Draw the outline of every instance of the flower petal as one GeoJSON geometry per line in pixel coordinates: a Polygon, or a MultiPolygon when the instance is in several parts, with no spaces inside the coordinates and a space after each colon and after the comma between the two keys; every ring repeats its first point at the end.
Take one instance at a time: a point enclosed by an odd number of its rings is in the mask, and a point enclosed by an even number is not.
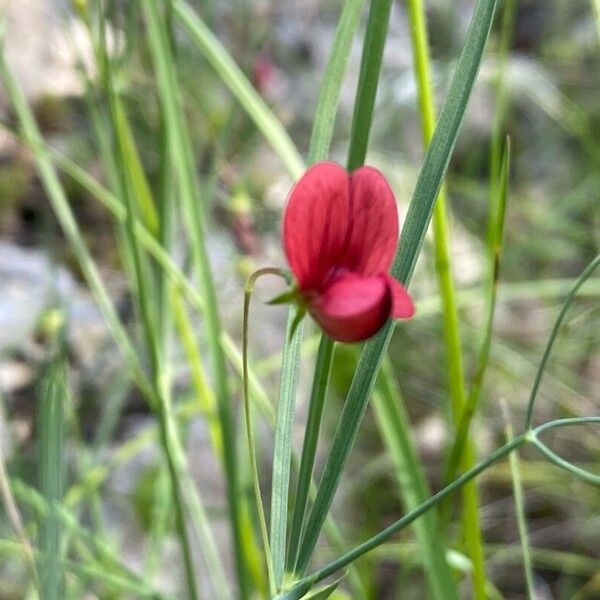
{"type": "Polygon", "coordinates": [[[371,167],[361,167],[350,174],[350,214],[349,236],[345,253],[345,262],[348,270],[366,276],[387,273],[393,260],[397,244],[399,231],[397,209],[394,196],[385,178],[378,170],[371,167]]]}
{"type": "Polygon", "coordinates": [[[349,174],[341,166],[330,162],[320,162],[308,169],[292,190],[288,199],[283,222],[283,233],[284,247],[288,262],[298,282],[301,289],[315,290],[320,288],[332,269],[338,267],[348,234],[350,194],[349,189],[349,174]]]}
{"type": "Polygon", "coordinates": [[[386,275],[385,277],[390,291],[392,300],[391,317],[395,319],[404,319],[411,318],[415,312],[415,308],[411,297],[405,287],[393,277],[386,275]]]}
{"type": "Polygon", "coordinates": [[[392,304],[391,289],[385,276],[363,277],[349,273],[338,278],[310,303],[309,308],[312,315],[322,328],[332,339],[343,342],[355,342],[364,340],[370,337],[378,331],[389,317],[392,304]]]}

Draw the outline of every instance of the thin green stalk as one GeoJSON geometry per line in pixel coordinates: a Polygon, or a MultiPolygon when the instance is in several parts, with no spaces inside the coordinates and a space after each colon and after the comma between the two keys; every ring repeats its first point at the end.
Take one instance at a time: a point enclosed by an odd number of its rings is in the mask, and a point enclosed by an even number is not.
{"type": "Polygon", "coordinates": [[[294,307],[290,312],[282,361],[280,385],[276,416],[273,457],[271,496],[271,512],[270,533],[271,551],[275,589],[280,589],[283,582],[283,577],[285,569],[288,505],[292,448],[292,434],[295,400],[300,362],[300,349],[302,337],[302,328],[295,327],[296,317],[300,308],[294,307]]]}
{"type": "Polygon", "coordinates": [[[49,508],[40,524],[40,537],[39,544],[43,557],[39,565],[41,594],[44,599],[57,600],[63,597],[64,583],[60,567],[62,527],[57,512],[57,504],[62,498],[65,477],[63,452],[64,444],[64,406],[66,398],[66,374],[64,361],[59,354],[54,360],[45,374],[40,388],[37,419],[39,436],[38,443],[38,473],[40,490],[49,508]]]}
{"type": "MultiPolygon", "coordinates": [[[[489,188],[489,199],[490,205],[488,215],[487,238],[488,251],[492,252],[497,229],[497,221],[501,202],[502,186],[501,174],[503,157],[503,146],[505,139],[505,131],[509,108],[509,97],[505,79],[506,66],[513,35],[517,0],[505,0],[504,2],[498,52],[498,69],[495,84],[495,108],[490,145],[489,188]]],[[[491,281],[494,275],[493,270],[488,273],[488,277],[491,281]]]]}
{"type": "MultiPolygon", "coordinates": [[[[516,517],[522,553],[522,558],[525,577],[527,594],[528,600],[536,600],[534,578],[532,567],[525,511],[524,496],[519,464],[518,451],[515,451],[508,456],[510,468],[516,517]]],[[[512,427],[508,421],[505,429],[506,441],[510,442],[513,437],[512,427]]]]}
{"type": "Polygon", "coordinates": [[[384,47],[387,36],[392,0],[371,0],[369,17],[365,34],[358,86],[355,101],[347,165],[349,171],[353,170],[364,164],[367,150],[381,68],[384,47]]]}
{"type": "MultiPolygon", "coordinates": [[[[404,225],[396,258],[390,273],[404,284],[408,285],[423,241],[437,195],[451,155],[489,33],[496,5],[495,0],[480,0],[476,6],[463,51],[457,65],[444,108],[441,113],[418,180],[404,225]]],[[[314,504],[308,520],[302,544],[298,573],[306,568],[317,542],[322,526],[330,507],[345,464],[357,434],[373,385],[393,331],[393,324],[390,320],[375,337],[365,344],[339,421],[314,504]]]]}
{"type": "MultiPolygon", "coordinates": [[[[394,471],[399,483],[400,493],[406,510],[410,511],[426,501],[431,494],[423,470],[420,466],[418,454],[412,439],[411,428],[404,402],[394,378],[389,360],[382,367],[372,400],[376,419],[394,466],[394,471]]],[[[439,535],[438,515],[432,510],[414,523],[414,528],[420,554],[432,597],[441,600],[459,599],[455,579],[447,564],[445,545],[439,535]]]]}
{"type": "Polygon", "coordinates": [[[457,424],[455,438],[449,456],[445,477],[446,482],[452,481],[456,474],[460,463],[464,461],[463,452],[468,444],[469,428],[479,403],[481,390],[490,355],[495,310],[497,295],[504,224],[510,172],[510,141],[507,139],[501,168],[497,208],[498,214],[490,220],[495,223],[490,240],[488,261],[491,274],[488,293],[488,305],[486,311],[487,317],[475,372],[467,400],[460,413],[457,424]]]}
{"type": "MultiPolygon", "coordinates": [[[[448,223],[445,187],[441,187],[433,212],[433,228],[436,274],[442,302],[442,317],[449,389],[454,426],[458,427],[463,409],[467,401],[465,387],[463,362],[457,306],[450,251],[450,229],[448,223]]],[[[426,147],[430,143],[435,125],[435,109],[429,52],[429,44],[423,0],[408,0],[408,10],[415,71],[419,93],[419,105],[423,138],[423,142],[426,147]]],[[[472,482],[463,487],[463,532],[473,567],[473,587],[474,597],[480,600],[486,600],[485,584],[486,580],[482,538],[478,510],[479,501],[476,483],[472,482]]],[[[462,467],[466,469],[472,466],[475,453],[471,440],[466,439],[465,443],[468,447],[462,467]]]]}
{"type": "MultiPolygon", "coordinates": [[[[112,80],[111,64],[105,51],[104,56],[103,70],[112,120],[116,129],[116,149],[123,182],[124,202],[126,210],[126,231],[134,266],[137,300],[149,363],[154,402],[150,406],[156,411],[159,421],[160,437],[169,474],[174,508],[176,525],[182,553],[186,577],[188,597],[192,600],[199,598],[191,547],[186,525],[184,506],[172,444],[172,439],[176,435],[171,423],[168,383],[163,370],[163,363],[160,359],[159,346],[148,286],[146,265],[135,233],[136,211],[133,198],[141,193],[149,193],[149,188],[140,185],[140,181],[146,181],[142,170],[134,167],[130,172],[129,165],[137,163],[132,157],[132,149],[135,145],[127,135],[126,120],[122,106],[117,97],[112,80]]],[[[153,200],[140,200],[138,206],[153,206],[153,200]]],[[[104,40],[104,18],[101,14],[101,39],[104,40]]]]}
{"type": "MultiPolygon", "coordinates": [[[[442,305],[442,313],[443,333],[447,367],[449,393],[454,423],[456,428],[466,401],[463,361],[455,286],[453,280],[449,239],[450,235],[447,215],[445,187],[442,186],[435,204],[433,214],[433,226],[436,273],[442,305]]],[[[413,52],[414,67],[417,83],[423,142],[425,147],[429,145],[434,132],[436,113],[431,75],[429,44],[423,0],[408,0],[407,4],[410,23],[411,41],[413,52]]],[[[475,599],[485,600],[485,572],[481,533],[478,512],[478,496],[475,482],[466,485],[462,490],[463,500],[463,527],[467,545],[473,566],[473,579],[475,599]]],[[[474,456],[474,451],[471,447],[467,453],[474,456]]],[[[472,464],[465,462],[464,466],[467,470],[472,464]]],[[[471,442],[467,440],[469,447],[471,442]]]]}
{"type": "Polygon", "coordinates": [[[346,0],[337,25],[328,61],[319,94],[314,121],[315,125],[311,137],[308,155],[308,164],[325,159],[329,154],[343,77],[346,69],[352,43],[356,33],[365,0],[346,0]]]}
{"type": "Polygon", "coordinates": [[[302,528],[304,524],[319,435],[333,355],[334,345],[331,339],[322,334],[318,350],[313,381],[310,398],[306,426],[296,490],[294,497],[294,506],[289,541],[286,568],[288,572],[292,571],[298,557],[300,539],[302,528]]]}
{"type": "Polygon", "coordinates": [[[495,451],[468,471],[464,473],[453,482],[429,498],[423,503],[377,534],[345,554],[314,573],[305,577],[294,584],[290,590],[278,596],[276,600],[299,600],[312,586],[347,566],[371,550],[378,547],[398,532],[413,522],[439,503],[440,501],[458,491],[464,484],[473,479],[488,468],[505,457],[518,447],[529,441],[529,432],[515,437],[511,441],[495,451]]]}
{"type": "Polygon", "coordinates": [[[223,440],[223,460],[227,486],[228,507],[239,592],[241,599],[248,598],[248,580],[244,554],[241,524],[241,503],[236,456],[235,433],[231,412],[226,363],[221,343],[221,328],[216,295],[205,245],[205,225],[202,210],[202,200],[200,196],[191,146],[181,108],[176,71],[168,38],[156,3],[151,0],[144,0],[142,4],[148,25],[149,44],[155,68],[162,111],[184,212],[188,236],[191,247],[193,262],[203,294],[205,305],[205,330],[214,376],[217,404],[223,440]]]}
{"type": "MultiPolygon", "coordinates": [[[[250,382],[248,366],[248,338],[250,303],[253,290],[256,280],[260,277],[266,275],[282,275],[278,269],[266,268],[257,271],[249,278],[244,287],[244,294],[242,346],[243,387],[244,409],[244,417],[246,432],[248,452],[250,459],[250,465],[252,473],[253,491],[262,539],[264,554],[267,565],[269,584],[269,592],[271,597],[280,586],[274,568],[274,555],[270,547],[270,540],[268,532],[260,488],[260,482],[256,452],[256,448],[251,409],[249,386],[250,382]]],[[[279,424],[277,420],[275,425],[279,424]]]]}
{"type": "Polygon", "coordinates": [[[578,278],[567,296],[556,320],[547,343],[539,366],[537,371],[529,398],[528,403],[525,421],[526,428],[530,428],[532,423],[534,405],[542,378],[546,370],[547,364],[554,344],[561,326],[568,311],[580,288],[590,277],[594,271],[600,264],[600,254],[584,269],[578,278]]]}

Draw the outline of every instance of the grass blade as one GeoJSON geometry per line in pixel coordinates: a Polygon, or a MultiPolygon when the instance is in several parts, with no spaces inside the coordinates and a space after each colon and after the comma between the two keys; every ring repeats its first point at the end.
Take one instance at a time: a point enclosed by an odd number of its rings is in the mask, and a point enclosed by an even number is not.
{"type": "Polygon", "coordinates": [[[295,332],[290,331],[295,319],[294,313],[299,309],[295,308],[291,311],[289,324],[286,333],[286,342],[283,354],[282,367],[282,373],[276,415],[272,476],[271,501],[270,542],[275,584],[277,589],[281,587],[285,567],[288,502],[292,448],[292,434],[295,399],[300,362],[300,348],[303,331],[297,328],[295,332]]]}
{"type": "Polygon", "coordinates": [[[189,4],[181,0],[172,0],[173,11],[175,15],[184,26],[193,40],[209,62],[252,119],[283,162],[293,179],[297,179],[305,168],[303,162],[296,148],[285,130],[261,97],[223,46],[202,20],[192,9],[189,4]]]}
{"type": "Polygon", "coordinates": [[[318,439],[333,356],[334,344],[327,336],[322,335],[318,350],[306,424],[294,504],[288,552],[287,570],[292,571],[297,559],[301,533],[305,518],[306,511],[316,454],[318,439]]]}
{"type": "MultiPolygon", "coordinates": [[[[523,486],[520,472],[518,450],[508,456],[510,468],[516,517],[522,553],[522,557],[526,586],[528,600],[535,600],[536,596],[530,549],[528,538],[528,534],[525,510],[523,486]]],[[[507,424],[505,429],[506,441],[510,442],[513,437],[513,430],[507,418],[507,424]]],[[[504,405],[505,412],[506,414],[506,405],[504,405]]]]}
{"type": "Polygon", "coordinates": [[[392,0],[371,1],[368,24],[363,45],[359,80],[354,108],[347,166],[349,170],[353,170],[362,165],[365,160],[372,120],[376,94],[378,85],[384,47],[387,35],[392,0]]]}
{"type": "MultiPolygon", "coordinates": [[[[423,471],[420,467],[418,455],[412,439],[411,430],[403,399],[393,377],[389,363],[385,363],[382,368],[373,397],[373,406],[376,419],[394,466],[403,502],[407,511],[413,510],[425,501],[431,495],[423,471]]],[[[414,523],[414,529],[432,597],[441,600],[459,599],[455,581],[447,563],[444,543],[439,534],[439,526],[437,513],[432,510],[414,523]]]]}
{"type": "Polygon", "coordinates": [[[178,95],[177,73],[167,33],[156,2],[145,0],[142,4],[148,27],[149,43],[158,83],[158,90],[167,136],[184,213],[194,266],[198,276],[205,304],[205,329],[214,376],[217,404],[223,442],[223,461],[226,478],[229,516],[232,532],[232,540],[240,598],[248,598],[248,584],[241,525],[242,499],[239,493],[239,479],[236,456],[236,439],[231,412],[226,363],[221,341],[221,328],[216,293],[214,288],[210,265],[204,243],[204,216],[191,145],[181,107],[181,100],[178,95]]]}
{"type": "MultiPolygon", "coordinates": [[[[493,18],[496,4],[495,0],[480,0],[476,6],[465,44],[449,89],[447,98],[422,167],[403,229],[397,254],[391,270],[393,276],[405,284],[409,283],[431,216],[432,210],[451,156],[459,129],[478,70],[493,18]]],[[[328,512],[344,466],[354,441],[385,351],[391,338],[393,324],[389,321],[381,331],[365,345],[338,425],[303,540],[298,571],[303,571],[307,566],[318,539],[323,523],[328,512]]]]}
{"type": "Polygon", "coordinates": [[[40,523],[40,538],[39,545],[41,553],[39,564],[41,595],[49,600],[58,600],[62,598],[64,585],[61,566],[61,532],[62,526],[57,511],[57,505],[62,499],[65,478],[63,450],[64,442],[64,407],[67,391],[65,366],[61,356],[57,356],[48,368],[42,380],[39,396],[37,420],[39,436],[38,441],[38,474],[40,491],[49,508],[40,523]]]}
{"type": "Polygon", "coordinates": [[[500,187],[498,213],[494,219],[496,223],[491,240],[491,254],[490,258],[492,277],[487,310],[487,318],[475,373],[467,401],[463,407],[459,418],[454,441],[450,453],[445,478],[446,483],[453,481],[463,457],[463,453],[468,440],[470,424],[478,406],[482,385],[490,354],[498,283],[500,258],[510,171],[510,143],[507,138],[500,175],[500,187]]]}
{"type": "Polygon", "coordinates": [[[57,219],[77,259],[83,274],[94,296],[96,302],[121,352],[129,366],[137,385],[145,393],[150,393],[136,352],[118,316],[85,243],[56,172],[48,154],[45,150],[41,135],[23,93],[6,62],[4,52],[0,50],[0,74],[5,90],[14,109],[27,144],[33,149],[40,178],[57,219]]]}
{"type": "Polygon", "coordinates": [[[311,137],[308,158],[309,164],[325,159],[328,155],[331,143],[343,77],[345,72],[351,47],[360,19],[364,0],[346,0],[335,33],[330,54],[321,86],[314,120],[315,128],[311,137]]]}

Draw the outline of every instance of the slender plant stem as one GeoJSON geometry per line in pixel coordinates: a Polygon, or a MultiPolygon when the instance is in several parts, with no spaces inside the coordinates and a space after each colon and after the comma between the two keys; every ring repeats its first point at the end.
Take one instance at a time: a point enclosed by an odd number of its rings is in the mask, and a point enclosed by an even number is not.
{"type": "MultiPolygon", "coordinates": [[[[405,404],[398,385],[393,376],[391,365],[389,360],[383,364],[372,399],[373,410],[384,441],[393,463],[405,511],[410,511],[426,501],[431,494],[424,471],[419,461],[418,451],[412,438],[411,427],[405,404]]],[[[458,590],[454,576],[449,567],[446,556],[446,546],[439,534],[439,517],[435,511],[431,511],[413,523],[413,527],[428,584],[430,588],[432,598],[439,600],[458,600],[458,590]]]]}
{"type": "MultiPolygon", "coordinates": [[[[523,486],[521,478],[519,462],[518,451],[515,451],[508,456],[510,468],[513,490],[514,504],[521,547],[527,594],[528,600],[535,600],[535,592],[534,577],[532,568],[525,509],[523,486]]],[[[505,430],[507,442],[510,442],[513,436],[512,427],[508,421],[505,430]]]]}
{"type": "Polygon", "coordinates": [[[286,568],[290,572],[296,563],[298,556],[300,537],[305,518],[317,447],[323,411],[333,356],[334,344],[332,340],[323,334],[319,345],[310,399],[295,497],[294,508],[290,533],[286,568]]]}
{"type": "MultiPolygon", "coordinates": [[[[449,391],[455,428],[459,423],[461,414],[466,401],[462,352],[456,295],[452,272],[449,242],[450,237],[446,205],[445,186],[441,187],[433,212],[433,225],[436,272],[442,305],[442,318],[447,367],[449,391]]],[[[435,107],[433,92],[425,11],[422,0],[408,0],[408,8],[414,61],[419,97],[423,141],[425,146],[430,143],[435,125],[435,107]]],[[[473,565],[473,582],[475,598],[485,600],[485,574],[482,538],[478,515],[478,494],[475,482],[470,482],[462,489],[463,501],[463,528],[466,542],[473,565]]],[[[468,448],[463,466],[466,470],[471,466],[475,454],[473,448],[468,448]]],[[[471,442],[467,439],[466,445],[471,447],[471,442]]]]}
{"type": "Polygon", "coordinates": [[[535,402],[541,381],[546,369],[547,363],[551,353],[553,346],[565,317],[579,289],[589,278],[594,271],[600,264],[600,254],[584,269],[568,294],[556,320],[547,343],[539,366],[535,378],[530,395],[527,408],[525,423],[526,427],[530,429],[533,419],[533,411],[535,402]]]}
{"type": "Polygon", "coordinates": [[[286,376],[281,378],[276,414],[273,457],[271,496],[271,550],[275,584],[277,590],[281,587],[285,568],[287,524],[288,516],[288,503],[292,450],[292,434],[295,400],[300,362],[300,350],[303,330],[296,327],[300,307],[293,307],[290,312],[282,361],[282,371],[286,376]]]}
{"type": "Polygon", "coordinates": [[[149,0],[144,0],[142,4],[148,25],[148,36],[158,81],[159,95],[168,137],[168,142],[177,178],[194,265],[203,294],[205,306],[205,326],[208,349],[210,354],[214,378],[218,411],[223,439],[223,462],[226,479],[229,516],[240,598],[245,600],[249,593],[241,524],[241,498],[239,492],[239,480],[236,459],[235,429],[231,412],[226,363],[221,342],[221,328],[216,294],[205,244],[205,228],[202,199],[199,192],[192,150],[187,128],[183,118],[178,88],[176,68],[167,33],[156,2],[149,0]]]}
{"type": "Polygon", "coordinates": [[[348,565],[366,553],[382,544],[399,531],[404,528],[436,505],[445,498],[459,490],[463,485],[477,476],[491,466],[505,457],[518,447],[531,440],[531,433],[527,432],[516,437],[475,465],[468,471],[464,473],[453,482],[432,496],[423,503],[377,534],[345,554],[314,573],[305,577],[297,582],[289,591],[277,597],[277,600],[290,600],[299,598],[314,585],[348,565]]]}
{"type": "MultiPolygon", "coordinates": [[[[176,524],[181,547],[186,577],[188,596],[191,600],[199,598],[193,558],[185,520],[184,504],[171,442],[175,432],[170,430],[170,417],[167,382],[163,372],[163,363],[160,359],[159,342],[149,299],[149,291],[147,287],[147,278],[138,241],[135,235],[135,210],[132,198],[133,194],[140,194],[140,189],[134,185],[129,172],[121,174],[123,181],[124,201],[126,209],[126,227],[131,254],[133,258],[139,308],[150,366],[151,379],[155,403],[152,408],[158,413],[160,435],[169,474],[173,497],[176,524]]],[[[117,126],[125,121],[123,109],[114,91],[111,75],[111,66],[106,53],[103,67],[113,123],[117,126]]],[[[132,162],[126,158],[131,154],[122,133],[117,130],[116,139],[116,147],[121,167],[132,162]]],[[[104,30],[100,37],[104,40],[104,30]]],[[[104,24],[104,17],[99,21],[104,24]]]]}
{"type": "Polygon", "coordinates": [[[452,481],[463,458],[465,446],[468,442],[469,428],[479,403],[482,386],[490,355],[500,268],[500,261],[508,188],[510,165],[510,142],[507,138],[500,174],[498,202],[492,204],[498,209],[498,214],[489,220],[495,223],[493,233],[490,237],[488,262],[491,275],[488,287],[487,317],[482,338],[476,367],[466,403],[461,410],[454,440],[449,455],[445,478],[446,483],[452,481]]]}
{"type": "Polygon", "coordinates": [[[352,171],[364,164],[367,150],[380,74],[384,48],[388,30],[390,14],[393,0],[371,0],[369,16],[363,46],[359,79],[355,101],[347,163],[348,170],[352,171]]]}
{"type": "MultiPolygon", "coordinates": [[[[263,268],[252,274],[244,286],[244,296],[242,344],[244,414],[248,451],[250,459],[254,496],[259,523],[268,574],[270,594],[273,595],[282,582],[276,579],[274,567],[274,555],[270,546],[270,542],[260,488],[260,482],[256,452],[256,448],[251,410],[249,383],[248,354],[248,338],[250,303],[255,283],[261,276],[270,275],[282,276],[282,272],[278,269],[272,268],[263,268]]],[[[283,575],[283,564],[279,576],[283,575]]],[[[287,480],[289,481],[289,474],[287,480]]]]}

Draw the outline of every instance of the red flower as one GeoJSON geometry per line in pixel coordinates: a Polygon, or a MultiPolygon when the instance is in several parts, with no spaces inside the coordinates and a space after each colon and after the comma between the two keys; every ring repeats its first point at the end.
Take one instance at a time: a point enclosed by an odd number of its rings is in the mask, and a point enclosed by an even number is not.
{"type": "Polygon", "coordinates": [[[384,176],[374,168],[362,167],[350,173],[335,163],[321,162],[308,169],[291,191],[284,214],[283,237],[286,256],[297,281],[297,299],[332,339],[343,342],[355,342],[364,340],[375,334],[389,318],[410,318],[414,313],[413,303],[408,293],[402,285],[388,274],[395,252],[398,236],[398,219],[394,196],[384,176]]]}

